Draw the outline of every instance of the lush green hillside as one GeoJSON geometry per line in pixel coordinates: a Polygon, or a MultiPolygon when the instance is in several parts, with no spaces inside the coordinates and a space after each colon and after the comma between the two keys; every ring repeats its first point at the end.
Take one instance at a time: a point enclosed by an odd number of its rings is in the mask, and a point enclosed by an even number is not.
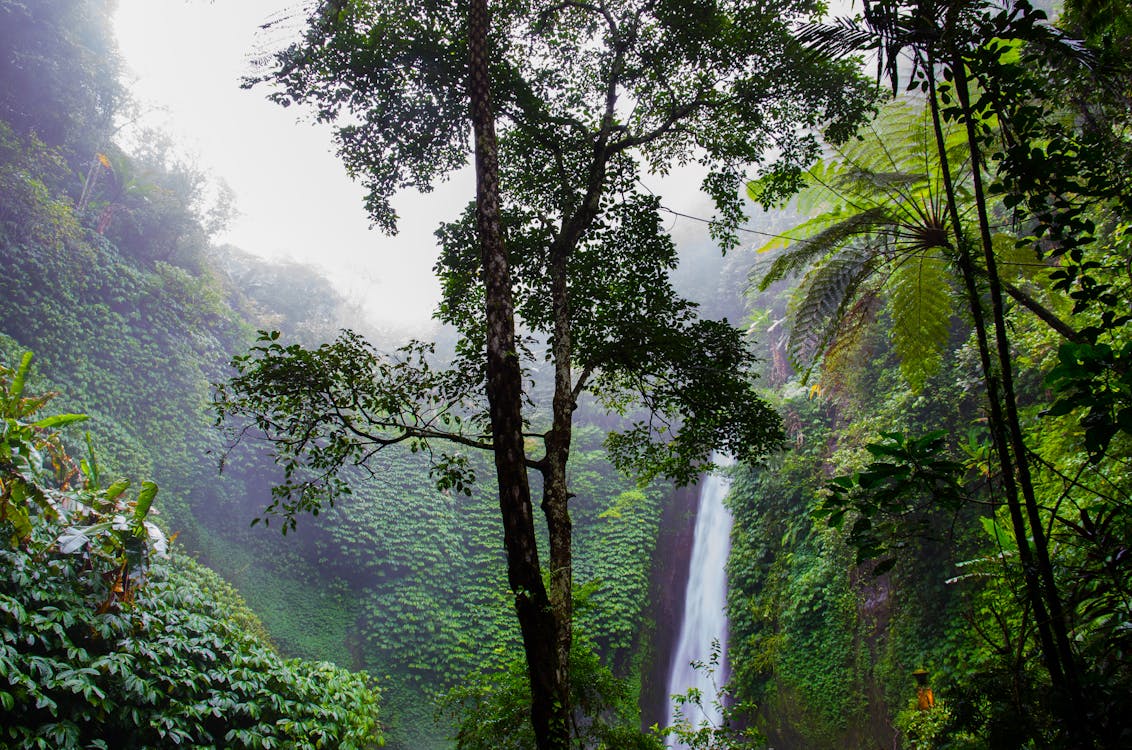
{"type": "Polygon", "coordinates": [[[6,573],[0,588],[0,715],[4,748],[150,747],[167,746],[266,748],[371,748],[382,744],[377,715],[378,695],[367,675],[350,673],[331,664],[282,659],[261,626],[231,586],[178,551],[170,555],[165,534],[149,519],[159,487],[146,481],[135,494],[126,479],[113,480],[92,450],[80,464],[69,457],[55,428],[86,419],[80,414],[42,415],[51,395],[26,393],[30,354],[15,368],[0,366],[0,456],[0,560],[6,573]]]}
{"type": "MultiPolygon", "coordinates": [[[[765,394],[782,413],[790,445],[763,464],[738,468],[730,503],[736,523],[729,567],[733,693],[757,705],[751,719],[778,748],[1038,748],[1127,746],[1132,672],[1131,471],[1130,198],[1127,78],[1092,79],[1119,69],[1123,47],[1088,8],[1075,8],[1094,42],[1094,64],[1072,73],[1018,41],[1031,57],[1007,54],[995,39],[1046,29],[1020,4],[1014,16],[983,15],[977,3],[962,6],[969,25],[993,41],[964,48],[924,90],[940,85],[938,134],[929,106],[888,107],[867,132],[801,176],[800,228],[780,216],[761,218],[758,231],[781,236],[748,281],[749,251],[708,263],[716,248],[700,243],[676,281],[709,298],[711,313],[732,313],[732,296],[750,282],[751,331],[764,363],[765,394]],[[976,112],[951,93],[965,70],[999,96],[976,112]],[[929,669],[936,708],[916,711],[913,669],[929,669]],[[1017,406],[1017,441],[1006,441],[1007,419],[989,406],[1017,406]],[[1031,557],[1044,545],[1052,560],[1041,581],[1031,557]],[[1064,648],[1055,643],[1049,604],[1059,604],[1064,648]],[[971,163],[994,190],[977,191],[971,163]],[[1014,397],[998,396],[1008,371],[1014,397]]],[[[212,390],[261,329],[280,329],[282,341],[318,346],[359,315],[324,281],[299,266],[268,266],[211,240],[224,211],[204,203],[203,177],[154,138],[133,154],[114,144],[113,123],[123,112],[107,4],[89,0],[0,1],[0,363],[14,367],[28,349],[37,355],[25,392],[59,391],[46,413],[84,412],[103,476],[151,477],[162,488],[150,516],[97,482],[70,480],[88,508],[67,516],[40,502],[23,518],[8,459],[3,459],[2,565],[13,573],[0,588],[0,705],[5,742],[32,747],[34,732],[60,746],[198,745],[291,747],[335,724],[341,746],[363,746],[380,732],[392,748],[446,748],[457,729],[466,747],[492,747],[495,729],[525,742],[521,650],[505,575],[498,503],[486,455],[467,456],[479,479],[468,495],[435,488],[425,456],[404,450],[346,475],[353,492],[281,535],[279,518],[258,524],[280,471],[252,440],[231,449],[213,423],[212,390]],[[111,512],[125,514],[130,531],[103,527],[74,549],[60,540],[111,512]],[[160,535],[134,534],[150,517],[178,542],[172,560],[148,553],[160,535]],[[293,656],[366,671],[381,688],[380,731],[374,726],[371,678],[293,656]]],[[[609,421],[582,406],[569,467],[578,609],[579,705],[629,725],[646,654],[648,588],[666,487],[637,488],[614,472],[600,444],[609,421]]],[[[8,392],[3,441],[29,429],[8,392]]],[[[76,430],[63,437],[72,454],[87,455],[88,443],[76,430]]],[[[61,479],[48,470],[38,480],[56,497],[61,479]]]]}
{"type": "MultiPolygon", "coordinates": [[[[203,178],[191,166],[176,162],[154,137],[144,153],[127,154],[112,142],[111,124],[121,101],[106,10],[84,0],[57,0],[32,7],[3,2],[5,56],[21,59],[0,91],[0,310],[0,360],[14,364],[27,349],[36,354],[30,387],[59,391],[54,409],[87,412],[91,439],[108,473],[152,478],[162,487],[157,520],[181,545],[237,587],[283,653],[367,669],[382,685],[382,718],[392,747],[444,747],[452,731],[445,716],[438,725],[435,699],[471,671],[499,669],[513,661],[518,640],[504,578],[497,502],[491,482],[477,484],[470,498],[435,490],[422,457],[408,452],[391,457],[371,475],[353,476],[354,495],[283,537],[277,524],[250,525],[266,506],[276,472],[269,459],[243,447],[231,453],[212,423],[210,383],[224,379],[230,358],[246,349],[256,328],[279,328],[286,339],[319,344],[356,315],[324,281],[300,266],[266,266],[233,248],[214,248],[208,234],[217,213],[202,203],[203,178]],[[31,54],[32,44],[56,45],[58,55],[31,54]],[[55,86],[79,85],[88,96],[76,98],[55,86]]],[[[578,537],[577,580],[592,590],[579,624],[620,675],[637,675],[638,641],[662,493],[656,488],[640,490],[617,476],[604,457],[597,428],[582,428],[571,473],[578,497],[572,505],[578,537]]],[[[482,457],[473,457],[483,478],[492,474],[482,457]]],[[[155,583],[152,592],[157,602],[167,589],[155,583]]]]}

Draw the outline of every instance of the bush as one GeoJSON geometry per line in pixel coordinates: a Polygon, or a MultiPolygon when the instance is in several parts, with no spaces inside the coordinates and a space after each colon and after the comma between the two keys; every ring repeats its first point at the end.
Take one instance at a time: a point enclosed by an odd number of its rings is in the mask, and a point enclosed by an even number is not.
{"type": "Polygon", "coordinates": [[[164,534],[147,518],[157,487],[147,482],[134,499],[127,499],[129,483],[120,481],[103,488],[93,455],[77,466],[66,454],[53,427],[82,419],[74,414],[27,421],[51,398],[21,396],[31,357],[25,356],[17,371],[0,366],[0,541],[0,567],[7,571],[0,588],[0,746],[18,748],[129,748],[182,746],[240,748],[367,748],[383,744],[376,716],[378,695],[366,675],[350,673],[331,664],[282,659],[256,631],[254,616],[216,576],[184,556],[167,554],[164,534]]]}

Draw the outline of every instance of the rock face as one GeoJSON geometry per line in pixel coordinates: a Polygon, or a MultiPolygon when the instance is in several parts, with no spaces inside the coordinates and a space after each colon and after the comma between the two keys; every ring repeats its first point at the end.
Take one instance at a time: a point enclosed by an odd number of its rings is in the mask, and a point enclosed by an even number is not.
{"type": "Polygon", "coordinates": [[[667,689],[671,657],[681,630],[684,605],[683,598],[687,584],[699,495],[698,486],[676,489],[666,504],[662,517],[650,583],[650,603],[646,615],[653,624],[653,633],[646,646],[642,669],[641,706],[642,725],[648,727],[655,723],[662,725],[669,719],[669,699],[667,689]]]}

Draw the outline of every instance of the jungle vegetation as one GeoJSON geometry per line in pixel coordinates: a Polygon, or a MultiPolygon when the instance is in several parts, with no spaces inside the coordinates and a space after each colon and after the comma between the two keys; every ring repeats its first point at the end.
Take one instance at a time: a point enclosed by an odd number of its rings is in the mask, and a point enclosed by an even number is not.
{"type": "Polygon", "coordinates": [[[658,747],[637,701],[665,655],[651,652],[650,576],[670,552],[657,544],[673,484],[693,481],[713,447],[735,452],[727,692],[736,699],[725,726],[678,728],[696,747],[1117,748],[1131,743],[1129,434],[1131,430],[1128,8],[1074,2],[1054,24],[1025,1],[895,0],[867,3],[857,18],[823,23],[804,2],[768,13],[748,2],[489,3],[471,35],[464,3],[317,3],[305,35],[256,74],[275,96],[339,123],[339,155],[370,191],[368,206],[383,229],[396,226],[387,199],[402,185],[425,187],[480,152],[479,199],[440,231],[443,320],[459,344],[405,343],[379,330],[357,333],[359,313],[307,268],[264,264],[213,239],[226,211],[204,200],[204,176],[155,135],[128,152],[114,138],[129,97],[120,86],[107,4],[86,0],[0,1],[0,358],[4,413],[0,701],[5,746],[183,746],[498,747],[658,747]],[[705,255],[728,254],[687,281],[664,202],[642,187],[649,171],[701,160],[716,213],[705,255]],[[274,436],[276,456],[215,431],[213,404],[274,436]],[[936,704],[920,711],[912,672],[928,669],[936,704]],[[746,304],[746,337],[715,315],[746,304]],[[320,443],[287,444],[297,426],[319,430],[320,443]],[[537,528],[531,494],[542,492],[547,527],[537,528]]]}

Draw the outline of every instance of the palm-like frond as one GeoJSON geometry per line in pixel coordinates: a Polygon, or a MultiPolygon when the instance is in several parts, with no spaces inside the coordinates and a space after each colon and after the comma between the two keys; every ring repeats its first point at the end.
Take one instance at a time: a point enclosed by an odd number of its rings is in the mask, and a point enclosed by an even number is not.
{"type": "Polygon", "coordinates": [[[908,256],[895,268],[886,285],[892,322],[892,343],[901,363],[901,372],[912,389],[917,392],[921,390],[928,377],[937,373],[942,363],[942,353],[948,340],[952,309],[949,280],[950,276],[947,262],[937,254],[924,250],[908,256]]]}
{"type": "Polygon", "coordinates": [[[790,231],[789,236],[777,238],[760,248],[759,252],[765,252],[777,246],[793,243],[790,248],[775,257],[759,281],[759,289],[764,290],[777,281],[791,274],[797,273],[833,252],[853,238],[874,233],[878,228],[891,223],[892,218],[883,207],[875,207],[868,210],[844,216],[839,214],[824,214],[802,224],[790,231]]]}
{"type": "MultiPolygon", "coordinates": [[[[917,391],[940,366],[950,327],[951,305],[946,248],[950,246],[950,227],[936,145],[927,112],[905,102],[893,102],[865,136],[842,146],[808,172],[805,187],[796,202],[800,206],[816,206],[819,213],[764,246],[761,251],[786,246],[770,263],[759,267],[761,289],[787,276],[810,268],[795,293],[787,352],[794,365],[808,374],[817,359],[825,359],[823,366],[837,367],[862,339],[875,311],[859,294],[877,292],[880,284],[861,285],[871,272],[885,270],[883,289],[892,318],[891,337],[906,379],[917,391]]],[[[948,146],[960,150],[965,142],[957,135],[947,133],[948,146]]]]}
{"type": "Polygon", "coordinates": [[[876,33],[868,25],[847,17],[838,17],[827,23],[807,24],[800,29],[797,35],[798,42],[815,53],[830,57],[843,57],[875,48],[878,42],[876,33]]]}
{"type": "Polygon", "coordinates": [[[874,289],[862,291],[843,317],[833,338],[822,357],[822,384],[830,393],[841,389],[847,374],[859,366],[863,359],[865,342],[878,312],[883,306],[882,298],[874,289]]]}
{"type": "Polygon", "coordinates": [[[915,44],[924,34],[924,23],[920,22],[920,17],[926,17],[934,4],[930,1],[917,3],[916,14],[901,13],[901,4],[890,0],[871,2],[865,0],[864,22],[853,19],[839,18],[830,23],[804,25],[798,35],[799,42],[822,57],[843,57],[864,52],[874,52],[876,56],[878,81],[885,77],[889,80],[895,93],[899,76],[898,62],[901,52],[915,44]]]}
{"type": "Polygon", "coordinates": [[[793,365],[808,375],[816,361],[817,355],[826,349],[836,333],[845,312],[849,307],[861,282],[869,275],[876,255],[871,250],[850,246],[810,271],[803,280],[793,310],[793,324],[787,346],[787,353],[793,365]]]}

